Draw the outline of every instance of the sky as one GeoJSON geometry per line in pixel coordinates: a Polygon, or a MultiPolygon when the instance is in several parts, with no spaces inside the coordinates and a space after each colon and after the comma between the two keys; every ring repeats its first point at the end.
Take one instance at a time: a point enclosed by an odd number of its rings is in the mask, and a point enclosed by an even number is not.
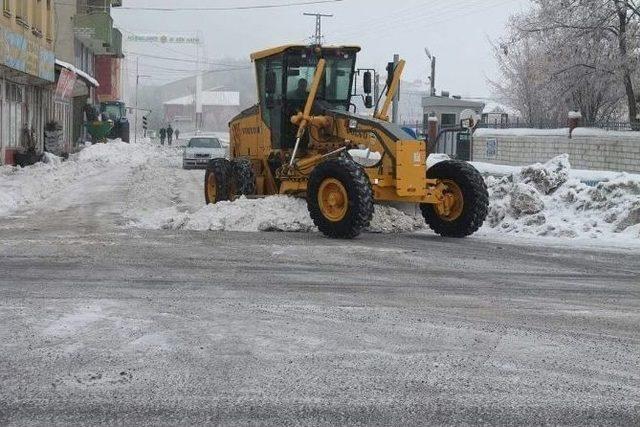
{"type": "MultiPolygon", "coordinates": [[[[404,79],[410,81],[421,80],[426,82],[429,66],[424,50],[426,46],[437,59],[436,88],[467,97],[491,97],[488,79],[496,79],[497,69],[490,42],[504,34],[505,23],[512,14],[527,10],[530,0],[343,0],[339,2],[281,8],[234,11],[181,11],[161,12],[114,8],[112,13],[116,26],[122,29],[124,35],[158,33],[187,36],[199,34],[204,42],[204,55],[212,61],[228,58],[248,58],[251,52],[283,44],[308,42],[315,29],[315,18],[303,16],[302,12],[333,14],[335,17],[323,19],[324,44],[357,44],[363,48],[358,61],[361,68],[375,68],[382,72],[395,52],[407,61],[404,79]]],[[[178,2],[167,0],[123,0],[124,7],[167,7],[171,8],[269,5],[300,2],[304,0],[182,0],[178,2]]],[[[141,84],[161,83],[185,75],[187,71],[174,71],[194,68],[195,64],[163,61],[140,56],[141,73],[152,77],[141,78],[141,84]]],[[[125,43],[125,51],[195,60],[197,50],[192,46],[125,43]]],[[[131,80],[135,75],[135,56],[131,55],[127,61],[128,75],[131,80]]]]}

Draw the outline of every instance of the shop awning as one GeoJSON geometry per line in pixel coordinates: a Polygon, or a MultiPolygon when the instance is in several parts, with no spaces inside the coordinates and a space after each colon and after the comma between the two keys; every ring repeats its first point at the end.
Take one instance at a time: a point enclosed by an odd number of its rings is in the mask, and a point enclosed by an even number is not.
{"type": "Polygon", "coordinates": [[[59,67],[64,68],[71,71],[75,73],[78,78],[82,80],[90,86],[95,87],[100,87],[99,82],[93,77],[69,63],[56,59],[54,64],[59,67]]]}

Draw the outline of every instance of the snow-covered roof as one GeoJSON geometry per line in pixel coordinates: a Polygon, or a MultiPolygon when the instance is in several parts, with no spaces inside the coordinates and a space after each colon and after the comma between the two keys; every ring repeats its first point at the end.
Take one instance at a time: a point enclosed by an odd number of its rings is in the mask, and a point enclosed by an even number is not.
{"type": "Polygon", "coordinates": [[[480,110],[484,109],[485,104],[482,102],[438,96],[423,96],[422,99],[422,107],[443,108],[469,108],[473,109],[480,110]]]}
{"type": "Polygon", "coordinates": [[[92,76],[71,64],[60,60],[56,58],[55,64],[61,67],[69,70],[75,73],[77,76],[86,81],[90,84],[95,87],[100,87],[99,82],[92,76]]]}
{"type": "MultiPolygon", "coordinates": [[[[213,106],[240,106],[240,96],[239,92],[225,91],[202,91],[202,105],[213,106]]],[[[190,105],[195,104],[195,94],[185,96],[164,102],[164,105],[190,105]]]]}

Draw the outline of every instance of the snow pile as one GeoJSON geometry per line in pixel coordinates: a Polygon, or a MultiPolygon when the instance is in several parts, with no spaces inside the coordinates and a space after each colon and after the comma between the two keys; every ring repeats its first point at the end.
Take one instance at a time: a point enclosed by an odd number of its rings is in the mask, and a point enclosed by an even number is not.
{"type": "MultiPolygon", "coordinates": [[[[259,199],[251,199],[241,198],[232,202],[221,202],[206,206],[193,213],[181,212],[174,207],[159,210],[140,217],[130,224],[137,227],[152,229],[167,229],[253,232],[266,231],[301,232],[318,231],[308,213],[306,200],[297,198],[284,196],[271,196],[259,199]]],[[[420,218],[416,218],[392,207],[376,205],[373,219],[368,231],[380,233],[395,233],[415,231],[424,227],[424,221],[420,218]]]]}
{"type": "Polygon", "coordinates": [[[523,168],[520,173],[524,183],[533,185],[536,189],[544,194],[549,194],[565,183],[569,178],[569,171],[571,168],[569,161],[569,157],[566,153],[555,158],[544,164],[539,163],[529,166],[523,168]]]}
{"type": "Polygon", "coordinates": [[[586,236],[596,238],[603,236],[610,237],[628,236],[639,237],[640,227],[640,180],[630,175],[622,173],[610,181],[602,182],[595,187],[588,186],[575,179],[570,178],[570,167],[568,155],[561,155],[544,164],[538,164],[524,168],[518,173],[500,178],[488,176],[486,180],[490,196],[490,209],[485,228],[503,233],[522,234],[529,234],[541,236],[572,237],[586,236]]]}
{"type": "Polygon", "coordinates": [[[20,209],[31,208],[46,199],[62,193],[76,183],[90,176],[103,172],[105,168],[124,167],[128,168],[143,163],[149,157],[149,151],[154,148],[147,144],[128,144],[118,141],[105,144],[98,144],[87,147],[77,154],[71,155],[68,161],[63,162],[60,158],[51,154],[45,154],[44,161],[24,168],[11,166],[0,166],[0,216],[9,215],[20,209]]]}

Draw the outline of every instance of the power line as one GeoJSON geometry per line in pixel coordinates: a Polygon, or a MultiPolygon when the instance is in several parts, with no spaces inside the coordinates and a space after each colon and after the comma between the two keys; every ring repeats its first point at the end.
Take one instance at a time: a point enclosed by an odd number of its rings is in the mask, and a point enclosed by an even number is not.
{"type": "Polygon", "coordinates": [[[116,9],[125,10],[136,10],[160,12],[172,12],[195,11],[234,11],[245,10],[268,9],[291,7],[310,5],[332,3],[341,2],[345,0],[317,0],[313,1],[307,1],[284,3],[265,5],[240,6],[218,7],[175,7],[171,8],[155,7],[146,7],[124,6],[119,7],[116,9]]]}
{"type": "MultiPolygon", "coordinates": [[[[134,52],[127,51],[126,54],[132,56],[137,56],[149,58],[166,60],[171,61],[177,62],[192,63],[198,63],[197,60],[162,56],[149,54],[145,54],[134,52]]],[[[200,61],[201,63],[211,65],[217,66],[221,66],[235,68],[240,68],[238,69],[246,68],[245,66],[226,64],[214,62],[204,61],[200,61]]]]}

